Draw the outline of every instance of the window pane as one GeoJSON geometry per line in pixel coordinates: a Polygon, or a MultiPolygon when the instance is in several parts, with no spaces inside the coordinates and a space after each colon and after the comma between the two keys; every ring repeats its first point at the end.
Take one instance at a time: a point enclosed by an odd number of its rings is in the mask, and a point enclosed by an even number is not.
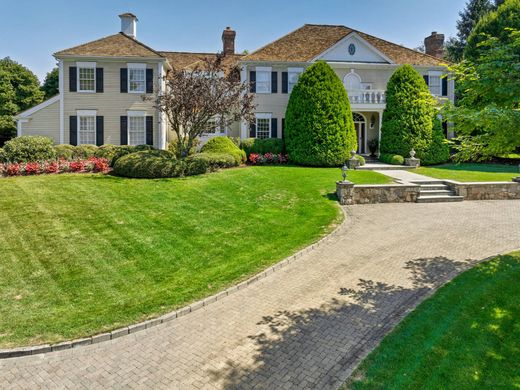
{"type": "Polygon", "coordinates": [[[300,73],[296,72],[290,72],[288,76],[288,86],[289,92],[291,92],[293,88],[297,83],[299,78],[300,73]]]}
{"type": "Polygon", "coordinates": [[[95,68],[79,68],[79,90],[82,91],[95,91],[95,68]]]}
{"type": "Polygon", "coordinates": [[[271,89],[271,76],[270,72],[258,71],[256,77],[256,92],[259,93],[270,93],[271,89]]]}
{"type": "Polygon", "coordinates": [[[266,138],[270,138],[270,119],[266,118],[258,118],[256,123],[257,129],[257,138],[263,139],[266,138]]]}
{"type": "Polygon", "coordinates": [[[95,124],[95,120],[96,120],[95,116],[80,116],[79,119],[78,144],[96,144],[95,124]]]}
{"type": "Polygon", "coordinates": [[[129,91],[134,92],[144,92],[145,90],[145,69],[129,69],[129,91]]]}
{"type": "Polygon", "coordinates": [[[434,95],[440,95],[441,93],[441,80],[440,76],[430,76],[429,79],[429,84],[430,92],[434,95]]]}
{"type": "Polygon", "coordinates": [[[129,145],[140,145],[145,144],[145,117],[135,116],[129,116],[129,124],[128,122],[129,135],[128,139],[129,145]]]}

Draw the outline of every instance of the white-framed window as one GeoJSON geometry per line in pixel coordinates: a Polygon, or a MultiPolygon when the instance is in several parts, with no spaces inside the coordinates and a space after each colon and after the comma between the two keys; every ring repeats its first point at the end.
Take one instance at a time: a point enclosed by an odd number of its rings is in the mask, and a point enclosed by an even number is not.
{"type": "Polygon", "coordinates": [[[129,63],[127,64],[128,72],[128,93],[145,93],[146,89],[146,64],[129,63]]]}
{"type": "Polygon", "coordinates": [[[430,91],[432,95],[437,96],[441,96],[442,92],[442,83],[441,79],[442,75],[442,72],[436,71],[431,71],[429,72],[428,73],[428,81],[430,91]]]}
{"type": "Polygon", "coordinates": [[[256,138],[263,139],[272,137],[271,136],[271,121],[272,115],[269,113],[258,113],[260,114],[256,114],[256,138]]]}
{"type": "Polygon", "coordinates": [[[96,143],[96,118],[97,112],[94,110],[82,110],[77,112],[77,119],[78,123],[77,126],[78,131],[77,140],[78,145],[86,144],[95,145],[96,143]]]}
{"type": "Polygon", "coordinates": [[[77,92],[96,92],[96,62],[76,62],[77,70],[77,92]]]}
{"type": "Polygon", "coordinates": [[[207,126],[207,130],[203,133],[206,135],[218,135],[225,134],[226,130],[222,122],[219,117],[213,117],[208,121],[207,126]]]}
{"type": "Polygon", "coordinates": [[[295,85],[296,85],[301,74],[305,70],[302,68],[288,68],[288,92],[291,93],[295,85]]]}
{"type": "Polygon", "coordinates": [[[141,111],[127,111],[128,121],[128,144],[133,146],[146,144],[146,113],[141,111]]]}
{"type": "Polygon", "coordinates": [[[271,81],[272,67],[256,67],[256,93],[271,93],[271,81]]]}

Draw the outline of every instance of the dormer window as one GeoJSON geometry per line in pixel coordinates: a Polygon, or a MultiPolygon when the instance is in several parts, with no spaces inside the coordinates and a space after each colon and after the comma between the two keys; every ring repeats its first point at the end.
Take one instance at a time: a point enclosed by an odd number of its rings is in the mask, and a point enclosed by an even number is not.
{"type": "Polygon", "coordinates": [[[146,64],[127,64],[128,70],[128,93],[145,93],[146,89],[146,64]]]}
{"type": "Polygon", "coordinates": [[[80,92],[96,92],[96,63],[90,63],[84,62],[86,63],[77,63],[78,71],[78,81],[77,90],[80,92]]]}

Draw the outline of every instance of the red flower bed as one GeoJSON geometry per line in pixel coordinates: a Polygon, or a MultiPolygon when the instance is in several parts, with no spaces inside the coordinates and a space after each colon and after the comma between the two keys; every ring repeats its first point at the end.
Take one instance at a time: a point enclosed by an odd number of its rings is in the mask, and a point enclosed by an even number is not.
{"type": "Polygon", "coordinates": [[[70,172],[82,172],[86,173],[91,172],[99,172],[104,173],[109,171],[109,164],[107,159],[92,157],[87,160],[76,160],[71,162],[63,160],[57,161],[37,162],[0,164],[0,176],[12,176],[44,174],[54,174],[70,172]]]}
{"type": "Polygon", "coordinates": [[[263,154],[251,153],[249,156],[249,163],[253,165],[272,164],[282,164],[287,163],[288,159],[287,160],[287,155],[283,154],[279,154],[267,153],[263,154]]]}

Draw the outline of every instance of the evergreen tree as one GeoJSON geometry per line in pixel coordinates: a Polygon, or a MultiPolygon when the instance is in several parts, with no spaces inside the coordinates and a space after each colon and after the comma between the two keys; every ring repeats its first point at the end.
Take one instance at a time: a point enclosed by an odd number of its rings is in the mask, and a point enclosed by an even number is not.
{"type": "Polygon", "coordinates": [[[45,99],[48,99],[58,94],[59,92],[59,69],[55,67],[52,71],[47,73],[43,84],[41,89],[45,94],[45,99]]]}
{"type": "Polygon", "coordinates": [[[13,116],[20,112],[40,103],[43,99],[44,94],[40,89],[38,78],[30,70],[7,57],[0,60],[0,143],[12,137],[16,134],[16,125],[13,116]]]}
{"type": "Polygon", "coordinates": [[[451,37],[446,44],[447,55],[449,60],[453,62],[458,62],[462,60],[465,47],[469,36],[480,19],[494,9],[494,4],[489,0],[471,0],[466,3],[465,9],[459,13],[459,19],[457,22],[457,37],[451,37]]]}
{"type": "Polygon", "coordinates": [[[407,158],[413,148],[424,165],[442,162],[447,159],[447,145],[443,146],[445,137],[439,137],[437,125],[434,137],[434,124],[436,111],[435,107],[436,103],[421,75],[411,65],[404,65],[395,70],[388,83],[386,97],[387,102],[383,117],[381,133],[380,150],[382,154],[396,154],[407,158]]]}
{"type": "Polygon", "coordinates": [[[286,147],[290,160],[298,164],[314,166],[338,166],[348,159],[351,151],[357,149],[357,142],[349,99],[344,86],[333,70],[327,63],[320,61],[309,67],[300,77],[291,94],[286,112],[285,129],[285,139],[286,147]]]}

